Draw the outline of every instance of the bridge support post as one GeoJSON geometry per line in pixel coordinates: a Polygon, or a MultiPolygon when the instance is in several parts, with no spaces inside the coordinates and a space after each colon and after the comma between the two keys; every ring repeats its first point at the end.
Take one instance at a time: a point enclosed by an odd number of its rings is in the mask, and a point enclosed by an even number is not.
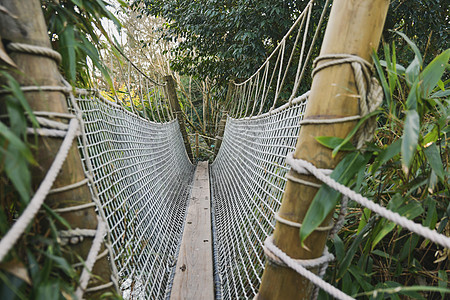
{"type": "MultiPolygon", "coordinates": [[[[389,0],[363,0],[357,1],[335,0],[331,12],[320,54],[324,55],[333,54],[349,54],[356,55],[370,62],[372,50],[377,50],[389,4],[389,0]]],[[[359,105],[353,72],[350,64],[342,64],[326,68],[319,72],[314,78],[309,99],[304,118],[334,119],[349,116],[359,115],[359,105]]],[[[356,121],[333,124],[319,124],[303,125],[300,131],[294,157],[300,159],[307,160],[319,168],[332,169],[339,163],[340,157],[332,158],[331,150],[320,145],[314,138],[321,136],[335,136],[343,138],[348,134],[355,125],[356,121]]],[[[310,299],[313,288],[312,283],[289,268],[278,266],[269,262],[266,266],[259,292],[258,299],[310,299]]],[[[274,244],[292,258],[297,259],[310,259],[320,257],[323,252],[328,233],[321,231],[314,231],[305,241],[305,248],[301,248],[298,228],[277,222],[273,237],[274,244]]],[[[279,213],[280,217],[297,223],[301,223],[318,189],[288,180],[279,213]]],[[[313,176],[293,174],[293,176],[312,182],[319,183],[313,176]]],[[[331,214],[323,223],[327,225],[331,218],[331,214]]]]}
{"type": "MultiPolygon", "coordinates": [[[[3,14],[0,18],[0,34],[7,48],[13,43],[19,43],[34,46],[44,47],[52,50],[46,27],[40,0],[24,0],[20,1],[0,0],[0,6],[11,14],[3,14]]],[[[61,79],[57,64],[54,59],[47,56],[12,50],[9,54],[21,72],[10,72],[22,86],[48,86],[61,87],[61,79]]],[[[32,188],[34,192],[44,178],[53,162],[62,142],[61,138],[41,136],[38,140],[38,146],[34,154],[39,165],[32,168],[32,188]]],[[[25,96],[32,110],[50,113],[69,114],[65,94],[60,91],[45,92],[41,91],[25,91],[25,96]]],[[[77,146],[75,141],[71,147],[68,155],[56,179],[53,184],[53,188],[58,188],[85,181],[85,176],[77,146]]],[[[50,208],[65,208],[92,203],[92,196],[87,184],[82,184],[77,187],[47,195],[45,202],[50,208]]],[[[74,228],[91,229],[96,229],[98,224],[97,214],[92,206],[86,206],[86,208],[68,212],[60,212],[61,216],[74,228]]],[[[96,262],[92,273],[97,276],[91,276],[91,283],[97,285],[110,282],[111,272],[108,257],[104,256],[96,262]]],[[[92,238],[89,237],[71,247],[76,254],[85,260],[92,245],[92,238]]],[[[97,298],[112,288],[107,288],[88,294],[88,298],[97,298]]],[[[5,101],[1,101],[0,112],[5,110],[5,101]]],[[[60,122],[65,122],[64,118],[54,118],[53,120],[60,122]]],[[[70,263],[78,263],[77,260],[70,263]]]]}
{"type": "Polygon", "coordinates": [[[214,147],[214,155],[217,156],[217,155],[222,143],[224,132],[226,125],[227,117],[228,113],[227,111],[223,111],[222,114],[222,116],[219,122],[218,129],[217,133],[215,137],[216,139],[214,147]]]}
{"type": "Polygon", "coordinates": [[[177,118],[178,122],[183,138],[187,154],[192,163],[194,163],[194,160],[191,147],[189,141],[184,121],[184,117],[178,99],[176,92],[175,86],[175,82],[172,76],[170,75],[164,77],[165,82],[166,80],[167,86],[168,96],[171,107],[177,118]]]}

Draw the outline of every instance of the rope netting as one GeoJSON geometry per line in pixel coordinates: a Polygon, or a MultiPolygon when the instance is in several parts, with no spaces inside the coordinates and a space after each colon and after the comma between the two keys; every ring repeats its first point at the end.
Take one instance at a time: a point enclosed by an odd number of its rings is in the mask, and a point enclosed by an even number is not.
{"type": "MultiPolygon", "coordinates": [[[[172,279],[182,235],[186,210],[194,168],[187,155],[178,121],[174,118],[168,102],[166,84],[150,79],[133,66],[130,61],[127,84],[112,92],[103,92],[96,90],[74,90],[63,78],[60,86],[22,86],[22,92],[39,91],[59,91],[67,96],[70,113],[34,111],[41,128],[28,128],[29,133],[45,137],[62,138],[63,142],[47,174],[27,207],[0,242],[0,261],[6,256],[42,207],[47,195],[71,190],[87,184],[91,190],[92,202],[74,206],[54,209],[55,213],[75,212],[94,206],[98,213],[98,229],[77,228],[59,231],[59,242],[63,245],[75,245],[86,237],[93,238],[92,246],[85,260],[72,266],[82,268],[77,289],[75,293],[80,300],[86,292],[100,291],[113,285],[122,291],[125,299],[165,299],[170,293],[172,279]],[[53,184],[65,160],[73,142],[77,138],[86,178],[78,182],[52,189],[53,184]],[[97,260],[108,254],[112,270],[111,282],[89,287],[92,270],[97,260]],[[132,74],[136,77],[133,84],[130,79],[132,74]],[[102,244],[107,248],[100,253],[102,244]]],[[[42,56],[57,57],[51,49],[20,44],[20,51],[42,56]]]]}
{"type": "MultiPolygon", "coordinates": [[[[60,232],[62,240],[78,236],[95,237],[83,270],[77,295],[81,297],[88,289],[89,276],[96,259],[104,254],[99,254],[100,244],[104,242],[112,264],[114,284],[119,285],[125,299],[163,299],[169,296],[184,225],[194,168],[188,158],[179,125],[165,95],[165,86],[133,69],[130,61],[125,87],[109,94],[96,91],[77,90],[75,95],[67,85],[56,89],[68,95],[70,109],[73,115],[54,115],[50,112],[37,112],[42,128],[29,130],[44,136],[64,138],[64,143],[48,175],[24,212],[0,243],[0,259],[5,256],[23,232],[49,193],[73,139],[78,137],[86,179],[65,188],[89,184],[94,202],[74,208],[61,208],[59,212],[79,209],[95,205],[99,215],[98,230],[77,229],[70,232],[60,232]],[[49,120],[54,116],[71,120],[65,123],[49,120]]],[[[293,26],[258,71],[248,79],[235,85],[226,110],[230,111],[219,153],[211,167],[211,188],[216,294],[217,299],[252,299],[257,295],[267,256],[281,265],[293,269],[338,299],[352,299],[307,270],[315,263],[292,259],[273,244],[271,237],[276,221],[295,227],[302,225],[277,216],[287,179],[292,180],[287,173],[292,167],[292,172],[311,174],[351,199],[396,223],[445,247],[450,248],[450,239],[385,209],[330,179],[330,170],[317,169],[307,162],[297,161],[287,155],[295,149],[301,125],[317,124],[310,120],[302,122],[309,92],[301,94],[300,87],[328,6],[327,0],[317,25],[310,23],[314,1],[310,1],[293,26]]],[[[367,111],[347,119],[332,119],[319,121],[324,123],[353,121],[372,111],[380,99],[370,94],[372,82],[366,62],[347,56],[324,59],[344,60],[336,63],[351,63],[356,77],[361,73],[358,88],[362,99],[368,98],[367,111]]],[[[51,90],[55,87],[37,87],[43,90],[51,90]]]]}
{"type": "Polygon", "coordinates": [[[92,174],[98,200],[98,209],[102,211],[109,227],[111,255],[111,262],[115,265],[124,295],[131,295],[133,299],[163,299],[170,291],[169,283],[176,263],[177,253],[181,239],[190,186],[194,169],[187,156],[178,123],[174,120],[164,123],[157,123],[146,120],[107,100],[92,93],[83,93],[75,99],[84,120],[84,134],[80,139],[80,145],[85,155],[82,159],[88,172],[92,174]]]}
{"type": "Polygon", "coordinates": [[[282,196],[286,182],[285,174],[289,170],[284,161],[287,153],[294,150],[299,131],[299,122],[302,118],[306,104],[307,94],[294,100],[291,105],[282,106],[279,111],[271,114],[263,114],[255,118],[239,119],[228,118],[223,141],[217,157],[211,167],[211,186],[215,242],[216,284],[217,299],[252,299],[257,293],[265,263],[263,245],[265,240],[272,232],[274,228],[274,215],[280,206],[282,196]]]}
{"type": "MultiPolygon", "coordinates": [[[[318,287],[338,299],[354,299],[322,279],[329,261],[335,258],[325,249],[322,257],[307,260],[293,259],[275,245],[271,236],[277,221],[299,229],[301,224],[284,219],[277,215],[287,179],[318,188],[318,184],[298,179],[287,174],[288,169],[301,174],[310,174],[344,195],[342,207],[346,207],[347,198],[352,200],[400,226],[424,237],[446,248],[450,247],[450,238],[436,232],[384,208],[344,186],[339,184],[329,177],[332,170],[319,170],[307,162],[294,160],[291,153],[295,148],[300,125],[327,124],[359,120],[376,109],[382,101],[382,92],[378,83],[372,76],[371,64],[357,56],[341,54],[319,56],[313,65],[313,75],[323,69],[338,64],[350,64],[355,77],[361,114],[342,118],[302,120],[308,92],[299,97],[301,83],[328,5],[325,5],[313,36],[308,38],[313,1],[311,1],[277,47],[255,74],[242,82],[234,83],[227,109],[229,114],[221,148],[211,168],[211,182],[214,229],[217,297],[225,299],[252,299],[257,295],[265,262],[264,255],[273,264],[291,269],[310,280],[316,287],[311,298],[318,298],[318,287]],[[327,60],[317,67],[316,62],[327,60]],[[309,271],[318,268],[318,274],[309,271]]],[[[358,149],[373,137],[374,123],[367,123],[357,134],[356,142],[358,149]]],[[[346,213],[344,208],[336,224],[315,229],[335,233],[342,224],[346,213]]]]}

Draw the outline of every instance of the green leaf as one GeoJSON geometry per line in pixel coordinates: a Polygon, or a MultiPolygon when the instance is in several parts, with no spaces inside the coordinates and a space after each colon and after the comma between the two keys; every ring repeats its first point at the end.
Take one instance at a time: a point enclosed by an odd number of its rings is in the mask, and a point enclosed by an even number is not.
{"type": "MultiPolygon", "coordinates": [[[[340,193],[325,185],[320,188],[312,202],[305,216],[302,227],[300,229],[300,238],[302,245],[305,239],[324,221],[326,217],[334,208],[340,196],[340,193]]],[[[354,152],[348,154],[336,167],[331,175],[331,177],[343,185],[347,185],[354,176],[367,162],[370,156],[369,155],[363,156],[358,152],[354,152]]]]}
{"type": "Polygon", "coordinates": [[[72,278],[75,277],[76,273],[73,267],[62,257],[54,255],[48,252],[42,252],[45,256],[51,260],[56,263],[56,265],[70,277],[72,278]]]}
{"type": "MultiPolygon", "coordinates": [[[[416,201],[411,200],[405,205],[399,205],[404,201],[400,195],[396,194],[391,200],[388,205],[387,208],[392,211],[396,212],[401,215],[411,220],[415,218],[423,213],[423,209],[420,203],[416,201]]],[[[380,223],[381,229],[373,239],[372,246],[372,251],[378,243],[388,234],[395,228],[396,224],[387,220],[383,219],[380,223]]]]}
{"type": "Polygon", "coordinates": [[[379,153],[371,167],[372,172],[373,172],[377,171],[380,166],[384,164],[395,156],[400,153],[401,149],[401,139],[397,139],[397,140],[392,143],[392,144],[388,146],[383,150],[379,153]]]}
{"type": "MultiPolygon", "coordinates": [[[[448,287],[449,283],[448,282],[448,276],[446,271],[444,270],[439,270],[438,273],[439,280],[438,283],[439,288],[443,288],[443,289],[448,287]]],[[[444,291],[440,291],[440,293],[443,300],[444,298],[445,293],[444,291]]]]}
{"type": "MultiPolygon", "coordinates": [[[[365,292],[357,294],[352,297],[370,296],[374,296],[376,294],[380,295],[381,294],[385,294],[392,295],[400,293],[411,297],[413,297],[409,299],[425,299],[419,292],[440,292],[441,294],[450,293],[450,289],[440,287],[428,286],[402,286],[398,283],[393,282],[389,282],[390,283],[395,284],[396,287],[381,288],[369,292],[365,292]]],[[[387,281],[384,284],[388,283],[387,281]]]]}
{"type": "Polygon", "coordinates": [[[405,174],[408,174],[411,163],[415,153],[418,142],[420,127],[420,120],[417,111],[413,110],[406,111],[406,118],[405,122],[401,148],[402,156],[402,167],[405,174]]]}
{"type": "Polygon", "coordinates": [[[436,201],[430,197],[428,197],[425,202],[425,204],[427,208],[427,213],[426,218],[423,222],[423,225],[431,229],[435,229],[436,223],[437,225],[438,217],[436,207],[436,201]]]}
{"type": "Polygon", "coordinates": [[[341,148],[345,145],[350,142],[351,139],[356,133],[360,127],[362,125],[363,125],[366,120],[380,113],[381,112],[377,110],[375,111],[370,113],[360,119],[356,125],[352,130],[346,137],[346,138],[342,140],[341,144],[340,144],[336,147],[334,149],[332,153],[332,156],[335,157],[341,148]]]}
{"type": "Polygon", "coordinates": [[[31,189],[31,175],[26,158],[21,155],[19,150],[15,145],[11,144],[8,146],[6,158],[4,162],[5,166],[5,171],[8,177],[19,194],[24,204],[26,204],[30,201],[31,189]]]}
{"type": "Polygon", "coordinates": [[[345,253],[345,250],[343,242],[339,235],[335,234],[333,240],[335,251],[337,261],[341,261],[344,257],[345,253]]]}
{"type": "Polygon", "coordinates": [[[380,250],[376,249],[371,252],[371,253],[378,256],[385,258],[389,260],[392,260],[396,262],[399,261],[395,257],[388,254],[380,250]]]}
{"type": "Polygon", "coordinates": [[[409,45],[412,49],[416,57],[418,58],[420,65],[424,64],[423,63],[422,57],[420,51],[413,41],[412,41],[403,33],[398,31],[394,31],[394,32],[402,37],[409,45]]]}
{"type": "MultiPolygon", "coordinates": [[[[335,137],[319,136],[321,137],[316,137],[316,139],[319,143],[328,148],[333,149],[337,147],[343,143],[344,139],[343,138],[335,137]]],[[[345,151],[353,151],[357,149],[349,142],[346,142],[341,146],[340,150],[345,151]]]]}
{"type": "Polygon", "coordinates": [[[63,59],[62,62],[66,75],[71,82],[75,82],[76,78],[76,55],[75,48],[77,43],[75,39],[75,33],[73,24],[67,24],[64,30],[60,35],[60,40],[61,46],[59,48],[63,59]]]}
{"type": "Polygon", "coordinates": [[[359,246],[362,242],[366,234],[372,226],[374,219],[371,219],[356,236],[351,245],[347,250],[343,260],[339,262],[339,266],[336,278],[341,278],[346,274],[347,270],[351,263],[355,254],[358,249],[359,246]]]}
{"type": "Polygon", "coordinates": [[[419,75],[421,66],[418,57],[416,56],[406,70],[406,79],[408,86],[410,86],[411,87],[416,81],[419,75]]]}
{"type": "Polygon", "coordinates": [[[392,104],[391,90],[383,71],[381,62],[378,57],[377,53],[374,51],[372,54],[372,56],[378,76],[380,80],[382,88],[383,88],[384,94],[388,107],[389,108],[391,108],[392,104]]]}
{"type": "Polygon", "coordinates": [[[52,210],[49,206],[44,203],[43,202],[42,206],[46,211],[49,214],[63,225],[69,230],[71,229],[71,227],[69,223],[62,217],[52,210]]]}
{"type": "Polygon", "coordinates": [[[58,280],[53,279],[53,280],[46,281],[42,282],[39,286],[37,286],[35,298],[37,300],[57,300],[61,299],[62,297],[60,298],[60,285],[58,280]]]}
{"type": "Polygon", "coordinates": [[[359,234],[364,227],[365,227],[369,220],[371,215],[372,211],[367,208],[364,208],[362,211],[362,215],[359,221],[358,228],[356,233],[359,234]]]}
{"type": "Polygon", "coordinates": [[[27,113],[34,127],[39,127],[39,125],[29,104],[20,86],[16,79],[6,72],[0,72],[0,74],[6,78],[7,80],[8,86],[4,89],[11,91],[12,95],[20,102],[23,108],[27,113]]]}
{"type": "Polygon", "coordinates": [[[420,75],[420,79],[421,81],[420,86],[421,96],[427,99],[441,79],[446,69],[446,67],[450,58],[450,49],[448,49],[433,59],[426,67],[420,75]]]}
{"type": "Polygon", "coordinates": [[[11,275],[12,276],[7,276],[4,272],[0,271],[0,280],[2,283],[6,288],[0,288],[0,295],[1,299],[14,299],[19,298],[17,299],[25,300],[30,299],[23,294],[21,287],[21,285],[25,284],[24,281],[23,281],[16,277],[11,275]]]}
{"type": "Polygon", "coordinates": [[[424,152],[427,159],[432,169],[441,180],[444,180],[444,176],[445,176],[443,165],[439,151],[438,147],[435,143],[431,143],[424,148],[424,152]]]}

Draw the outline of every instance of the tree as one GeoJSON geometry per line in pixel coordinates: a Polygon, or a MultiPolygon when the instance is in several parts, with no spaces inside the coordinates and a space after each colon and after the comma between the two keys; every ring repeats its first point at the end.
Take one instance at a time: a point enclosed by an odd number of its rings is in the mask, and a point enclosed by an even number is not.
{"type": "MultiPolygon", "coordinates": [[[[159,31],[161,38],[174,41],[172,68],[177,71],[203,78],[207,77],[221,81],[237,78],[246,78],[257,69],[281,39],[309,1],[303,0],[285,1],[217,0],[180,1],[172,0],[134,0],[132,7],[142,14],[164,17],[168,22],[159,31]]],[[[448,1],[439,0],[427,1],[413,1],[395,0],[391,2],[383,35],[385,41],[397,41],[403,45],[403,41],[389,30],[398,30],[412,38],[423,53],[427,48],[431,58],[448,46],[448,20],[449,8],[448,1]]],[[[315,2],[312,22],[317,23],[325,0],[315,2]]],[[[405,57],[406,62],[410,57],[405,57]]]]}
{"type": "Polygon", "coordinates": [[[161,38],[177,42],[172,50],[175,55],[172,61],[172,68],[177,71],[186,74],[223,81],[233,77],[244,78],[251,75],[278,43],[309,1],[299,0],[290,2],[284,1],[258,1],[238,0],[188,1],[136,0],[132,6],[143,14],[164,17],[167,21],[164,28],[160,28],[161,38]]]}

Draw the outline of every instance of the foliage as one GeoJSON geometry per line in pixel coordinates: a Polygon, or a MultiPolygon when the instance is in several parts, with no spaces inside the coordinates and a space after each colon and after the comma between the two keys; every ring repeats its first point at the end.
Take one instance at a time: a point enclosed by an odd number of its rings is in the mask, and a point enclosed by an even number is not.
{"type": "MultiPolygon", "coordinates": [[[[167,20],[164,28],[159,28],[162,39],[174,41],[172,65],[173,69],[182,73],[204,78],[227,80],[235,78],[245,78],[252,74],[262,63],[288,30],[308,1],[304,0],[288,1],[260,1],[238,0],[216,1],[132,0],[132,7],[143,14],[161,17],[167,20]]],[[[413,38],[421,51],[427,50],[431,57],[436,56],[440,50],[448,47],[448,21],[449,9],[444,0],[422,1],[411,1],[395,0],[391,2],[383,34],[384,38],[387,42],[396,41],[403,46],[407,46],[399,36],[391,33],[392,28],[413,38]]],[[[316,24],[325,1],[321,0],[314,5],[312,22],[316,24]]],[[[401,51],[401,60],[408,61],[407,51],[401,51]]]]}
{"type": "MultiPolygon", "coordinates": [[[[112,20],[116,26],[120,27],[120,23],[112,13],[108,9],[108,3],[103,0],[62,0],[58,1],[42,0],[42,7],[48,27],[48,31],[54,48],[62,55],[62,68],[63,74],[71,83],[75,83],[86,86],[90,83],[90,76],[87,57],[93,65],[100,70],[103,76],[110,82],[110,76],[99,55],[99,50],[105,42],[100,39],[100,35],[106,38],[108,42],[113,44],[101,22],[101,18],[112,20]]],[[[119,0],[118,3],[124,7],[126,5],[124,1],[119,0]]]]}
{"type": "MultiPolygon", "coordinates": [[[[449,158],[450,154],[449,122],[450,108],[448,73],[449,67],[450,49],[444,50],[426,65],[417,46],[402,33],[398,33],[412,49],[413,60],[405,68],[398,63],[396,47],[385,44],[383,49],[385,61],[380,61],[374,53],[375,64],[384,92],[383,110],[379,112],[376,141],[367,145],[364,153],[357,152],[342,139],[326,137],[319,138],[319,142],[333,149],[346,145],[341,151],[350,151],[332,173],[332,177],[378,203],[416,222],[450,236],[449,158]]],[[[351,207],[345,229],[330,244],[337,256],[337,262],[333,272],[328,274],[339,288],[351,295],[371,295],[375,299],[382,299],[387,296],[397,300],[401,295],[417,299],[430,299],[448,291],[448,276],[449,252],[430,242],[397,226],[392,222],[373,216],[368,209],[351,207]],[[428,289],[424,286],[432,285],[435,289],[428,289]],[[406,288],[400,286],[420,285],[406,288]]],[[[340,195],[328,187],[321,187],[304,221],[300,233],[302,241],[318,226],[333,209],[340,195]]]]}
{"type": "Polygon", "coordinates": [[[390,44],[395,40],[398,52],[402,63],[406,63],[412,58],[410,52],[406,50],[408,46],[406,41],[390,30],[400,31],[412,39],[424,55],[424,59],[427,63],[434,57],[438,55],[442,49],[449,48],[449,34],[450,30],[448,17],[450,13],[448,1],[444,0],[419,0],[413,1],[393,0],[390,5],[383,34],[383,37],[386,43],[390,44]]]}
{"type": "MultiPolygon", "coordinates": [[[[164,39],[173,40],[177,42],[172,52],[176,55],[172,61],[172,68],[177,71],[202,78],[225,80],[232,78],[246,78],[256,70],[282,38],[308,2],[304,0],[290,1],[250,1],[246,0],[212,1],[185,1],[137,0],[133,2],[133,7],[140,10],[145,14],[163,17],[168,21],[161,34],[164,39]]],[[[318,19],[324,1],[319,1],[322,5],[315,6],[313,19],[318,19]]]]}

